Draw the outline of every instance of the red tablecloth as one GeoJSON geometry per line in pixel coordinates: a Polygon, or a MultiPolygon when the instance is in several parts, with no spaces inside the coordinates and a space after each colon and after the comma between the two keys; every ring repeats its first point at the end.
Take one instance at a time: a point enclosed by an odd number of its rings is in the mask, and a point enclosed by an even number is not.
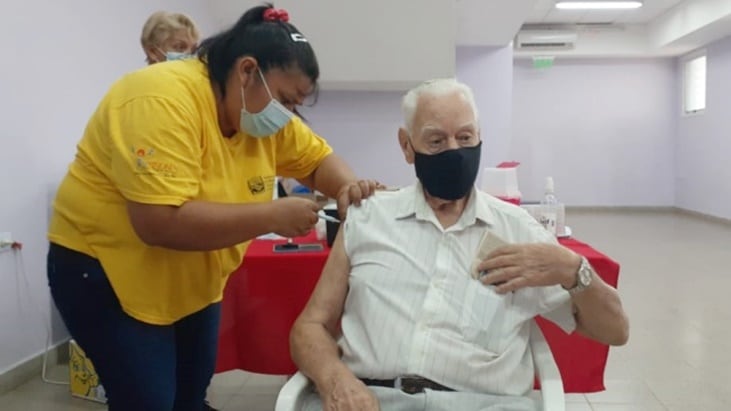
{"type": "MultiPolygon", "coordinates": [[[[543,332],[550,347],[562,377],[565,393],[586,393],[604,391],[604,373],[609,350],[608,346],[588,339],[576,333],[568,335],[557,326],[541,317],[536,319],[543,332]]],[[[587,244],[574,239],[560,239],[561,244],[574,251],[586,257],[597,273],[604,281],[616,288],[618,283],[620,265],[587,244]]]]}
{"type": "MultiPolygon", "coordinates": [[[[238,369],[267,374],[292,374],[297,370],[289,355],[289,330],[306,303],[318,279],[330,250],[304,253],[273,253],[273,246],[284,241],[255,240],[249,247],[242,266],[231,276],[224,293],[216,372],[238,369]]],[[[539,317],[538,321],[550,346],[563,378],[566,393],[584,393],[604,390],[603,377],[608,354],[608,347],[575,334],[567,335],[553,324],[539,317]]],[[[611,285],[616,287],[619,273],[619,265],[586,244],[573,239],[562,239],[562,244],[586,257],[602,278],[611,285]]],[[[295,242],[301,243],[317,242],[313,234],[295,242]]]]}

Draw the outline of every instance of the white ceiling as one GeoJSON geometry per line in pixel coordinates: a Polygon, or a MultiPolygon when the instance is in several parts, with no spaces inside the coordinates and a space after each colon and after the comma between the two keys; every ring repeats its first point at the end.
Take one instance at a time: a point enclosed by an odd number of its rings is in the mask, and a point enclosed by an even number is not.
{"type": "MultiPolygon", "coordinates": [[[[582,57],[631,57],[676,56],[690,52],[725,36],[731,35],[731,0],[645,0],[642,8],[631,10],[606,11],[593,10],[589,11],[559,10],[555,8],[556,0],[533,0],[533,7],[524,15],[523,28],[527,30],[539,28],[545,29],[556,28],[576,31],[579,37],[568,50],[550,50],[552,55],[582,57]],[[594,27],[590,24],[601,24],[594,27]]],[[[516,49],[515,55],[519,57],[529,57],[547,52],[548,48],[516,49]]]]}
{"type": "MultiPolygon", "coordinates": [[[[414,20],[414,16],[403,19],[402,26],[413,32],[432,26],[445,26],[445,20],[454,17],[455,45],[504,47],[510,44],[521,29],[536,28],[524,26],[547,26],[577,31],[579,35],[574,47],[568,50],[559,50],[551,54],[581,57],[640,57],[680,55],[696,49],[724,36],[731,35],[731,0],[644,0],[644,6],[636,10],[614,11],[576,11],[555,9],[555,0],[446,0],[451,9],[430,22],[414,20]],[[592,23],[606,23],[599,26],[586,26],[592,23]]],[[[392,7],[393,0],[307,0],[274,0],[279,6],[292,8],[310,31],[322,29],[325,40],[341,41],[340,35],[330,39],[332,33],[342,29],[349,35],[359,32],[373,33],[373,27],[380,27],[377,13],[371,18],[359,18],[351,15],[362,6],[362,13],[370,15],[392,7]],[[321,10],[337,10],[340,15],[335,21],[321,10]]],[[[229,24],[247,7],[262,2],[259,0],[207,0],[217,21],[222,27],[229,24]]],[[[546,49],[532,50],[520,49],[514,55],[527,57],[537,53],[545,54],[546,49]]],[[[430,0],[435,3],[445,0],[430,0]]]]}
{"type": "Polygon", "coordinates": [[[457,0],[457,44],[463,46],[483,45],[502,46],[509,44],[535,6],[537,0],[457,0]]]}
{"type": "Polygon", "coordinates": [[[559,10],[554,7],[556,0],[538,0],[536,5],[532,12],[527,18],[526,23],[534,24],[539,23],[553,24],[560,23],[606,23],[629,24],[643,24],[648,23],[678,4],[684,0],[644,0],[644,4],[642,8],[631,10],[604,11],[598,10],[585,11],[581,10],[559,10]]]}

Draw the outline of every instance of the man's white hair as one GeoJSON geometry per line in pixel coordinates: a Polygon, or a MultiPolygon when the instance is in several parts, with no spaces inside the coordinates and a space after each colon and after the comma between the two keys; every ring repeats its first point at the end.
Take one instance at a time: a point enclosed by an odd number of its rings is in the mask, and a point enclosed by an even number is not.
{"type": "Polygon", "coordinates": [[[423,96],[439,96],[448,95],[454,93],[460,93],[468,103],[472,109],[476,123],[478,120],[478,112],[472,91],[467,85],[453,78],[443,78],[426,81],[408,91],[402,99],[402,111],[405,123],[405,127],[409,134],[413,134],[413,123],[419,100],[423,96]]]}

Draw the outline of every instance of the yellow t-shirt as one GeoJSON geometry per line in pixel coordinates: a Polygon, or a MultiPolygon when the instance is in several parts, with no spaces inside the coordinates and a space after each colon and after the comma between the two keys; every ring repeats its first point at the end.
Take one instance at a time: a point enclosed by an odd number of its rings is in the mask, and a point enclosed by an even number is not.
{"type": "Polygon", "coordinates": [[[169,324],[220,300],[227,277],[241,262],[248,243],[210,252],[186,252],[145,245],[133,231],[126,208],[126,200],[142,203],[179,206],[191,199],[224,203],[255,203],[271,201],[276,175],[301,179],[311,174],[333,149],[296,117],[273,137],[256,139],[239,132],[231,138],[223,137],[219,128],[214,97],[205,65],[195,59],[153,65],[126,75],[113,85],[91,118],[79,144],[76,156],[58,190],[48,236],[51,242],[90,255],[100,261],[125,312],[142,321],[153,324],[169,324]]]}

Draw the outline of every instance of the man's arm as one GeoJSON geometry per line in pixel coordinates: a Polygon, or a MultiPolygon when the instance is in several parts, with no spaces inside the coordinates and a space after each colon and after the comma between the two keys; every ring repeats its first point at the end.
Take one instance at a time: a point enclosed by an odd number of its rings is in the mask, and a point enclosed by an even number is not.
{"type": "Polygon", "coordinates": [[[348,278],[350,271],[350,264],[344,248],[343,229],[337,235],[329,257],[319,281],[307,305],[294,324],[290,336],[290,346],[292,358],[301,372],[314,382],[323,403],[323,409],[350,410],[379,410],[378,402],[374,394],[353,374],[341,360],[335,337],[338,333],[338,322],[342,315],[348,288],[348,278]]]}
{"type": "MultiPolygon", "coordinates": [[[[593,282],[583,291],[572,296],[572,300],[577,327],[576,331],[590,338],[608,345],[625,345],[629,337],[629,320],[623,308],[617,291],[601,279],[592,268],[593,282]]],[[[574,272],[573,279],[568,288],[574,287],[576,281],[574,272]]]]}
{"type": "MultiPolygon", "coordinates": [[[[572,288],[577,283],[577,274],[581,261],[581,256],[559,244],[542,244],[528,244],[510,245],[499,248],[493,252],[478,266],[478,270],[490,272],[481,282],[489,285],[502,284],[496,287],[496,292],[501,293],[511,292],[524,287],[561,285],[566,289],[572,288]]],[[[629,322],[616,290],[607,284],[594,272],[591,285],[581,292],[571,297],[577,324],[577,331],[601,343],[612,345],[622,345],[627,342],[629,333],[629,322]]]]}
{"type": "Polygon", "coordinates": [[[346,368],[340,359],[339,350],[335,340],[338,330],[338,322],[341,318],[348,287],[348,278],[350,266],[344,247],[341,230],[337,235],[328,259],[321,276],[306,306],[292,327],[290,338],[291,355],[298,368],[319,387],[327,385],[332,376],[337,374],[342,368],[346,368]]]}

